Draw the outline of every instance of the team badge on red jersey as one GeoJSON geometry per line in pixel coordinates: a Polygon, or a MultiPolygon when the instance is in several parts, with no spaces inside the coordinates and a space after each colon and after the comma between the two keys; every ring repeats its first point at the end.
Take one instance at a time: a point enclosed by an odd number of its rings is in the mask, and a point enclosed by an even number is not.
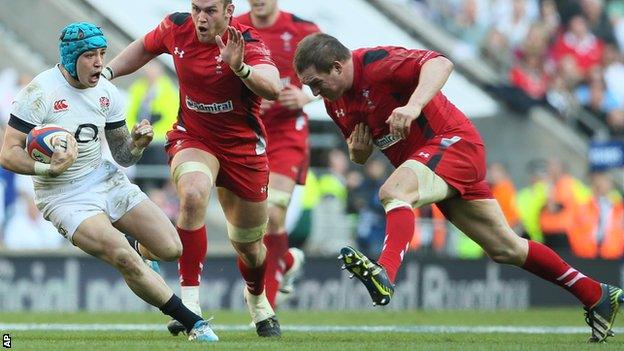
{"type": "Polygon", "coordinates": [[[222,55],[218,55],[214,57],[216,61],[215,73],[220,74],[224,73],[223,72],[221,63],[222,65],[223,60],[221,56],[222,55]]]}
{"type": "Polygon", "coordinates": [[[291,41],[294,37],[292,34],[286,31],[281,35],[280,36],[283,42],[283,50],[287,52],[292,51],[292,48],[291,41]]]}

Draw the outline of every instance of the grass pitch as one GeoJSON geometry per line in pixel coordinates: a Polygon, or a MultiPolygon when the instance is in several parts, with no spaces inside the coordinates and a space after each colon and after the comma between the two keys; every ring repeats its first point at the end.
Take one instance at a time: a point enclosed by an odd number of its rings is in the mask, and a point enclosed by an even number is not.
{"type": "Polygon", "coordinates": [[[215,329],[221,340],[217,344],[191,343],[184,337],[171,337],[165,329],[166,318],[158,312],[148,313],[77,313],[73,314],[39,313],[0,313],[0,332],[10,334],[13,350],[77,350],[84,351],[107,350],[177,350],[208,349],[231,350],[394,350],[597,350],[624,350],[624,320],[616,322],[616,336],[603,345],[585,344],[590,330],[584,323],[582,311],[578,309],[544,309],[524,311],[496,311],[488,312],[466,311],[389,311],[380,309],[373,312],[330,312],[284,311],[277,314],[284,329],[283,337],[277,340],[258,339],[254,330],[246,327],[249,322],[249,314],[241,312],[216,311],[214,321],[215,329]],[[94,330],[104,325],[112,330],[94,330]],[[48,330],[31,330],[43,327],[48,330]],[[87,330],[75,331],[79,327],[87,330]],[[143,329],[125,331],[121,329],[143,329]],[[66,330],[61,330],[61,322],[66,330]]]}

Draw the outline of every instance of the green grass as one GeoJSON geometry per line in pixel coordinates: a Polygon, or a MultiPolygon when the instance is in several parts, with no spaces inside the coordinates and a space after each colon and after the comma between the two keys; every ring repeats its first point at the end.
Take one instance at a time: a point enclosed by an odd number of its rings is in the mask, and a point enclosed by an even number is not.
{"type": "MultiPolygon", "coordinates": [[[[607,345],[589,345],[584,342],[588,335],[578,334],[520,334],[502,333],[480,334],[374,333],[317,332],[313,333],[286,331],[280,340],[263,340],[258,338],[253,330],[245,331],[218,331],[221,342],[211,345],[190,343],[182,337],[170,337],[164,328],[167,318],[154,311],[153,313],[84,313],[66,314],[44,313],[0,313],[0,323],[163,323],[163,331],[135,332],[112,332],[10,331],[14,350],[77,350],[84,351],[107,350],[180,350],[205,349],[236,350],[312,350],[316,351],[333,350],[523,350],[620,350],[624,349],[624,334],[611,339],[607,345]]],[[[540,309],[527,311],[499,311],[487,312],[465,311],[404,311],[400,312],[380,310],[372,312],[304,312],[284,311],[278,314],[282,325],[426,325],[457,326],[503,325],[518,326],[584,326],[583,316],[580,309],[540,309]]],[[[239,325],[249,323],[248,314],[240,312],[216,311],[214,323],[218,325],[239,325]]]]}

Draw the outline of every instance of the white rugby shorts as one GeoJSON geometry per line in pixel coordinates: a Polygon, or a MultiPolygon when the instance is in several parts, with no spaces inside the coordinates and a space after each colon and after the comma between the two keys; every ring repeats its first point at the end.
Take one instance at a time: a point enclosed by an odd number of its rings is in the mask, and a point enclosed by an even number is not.
{"type": "Polygon", "coordinates": [[[88,218],[103,213],[107,214],[111,222],[115,222],[135,206],[148,198],[137,185],[131,183],[125,174],[109,161],[103,161],[100,166],[85,178],[78,181],[50,188],[35,189],[35,204],[42,213],[45,219],[51,222],[66,239],[73,243],[72,238],[79,225],[88,218]]]}

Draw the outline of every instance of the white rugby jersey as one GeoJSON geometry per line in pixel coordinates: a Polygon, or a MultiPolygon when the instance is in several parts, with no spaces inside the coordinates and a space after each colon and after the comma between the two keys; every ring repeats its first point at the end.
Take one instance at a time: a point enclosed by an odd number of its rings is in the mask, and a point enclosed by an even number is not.
{"type": "Polygon", "coordinates": [[[69,183],[82,179],[98,167],[102,160],[101,144],[105,129],[113,129],[125,125],[125,117],[120,94],[116,87],[106,79],[101,78],[96,87],[83,89],[74,88],[65,79],[58,65],[39,74],[25,87],[18,94],[12,104],[9,126],[26,133],[36,126],[47,124],[54,124],[62,127],[74,135],[78,146],[78,155],[74,164],[62,174],[56,178],[40,176],[32,176],[35,188],[48,188],[52,186],[69,183]]]}

